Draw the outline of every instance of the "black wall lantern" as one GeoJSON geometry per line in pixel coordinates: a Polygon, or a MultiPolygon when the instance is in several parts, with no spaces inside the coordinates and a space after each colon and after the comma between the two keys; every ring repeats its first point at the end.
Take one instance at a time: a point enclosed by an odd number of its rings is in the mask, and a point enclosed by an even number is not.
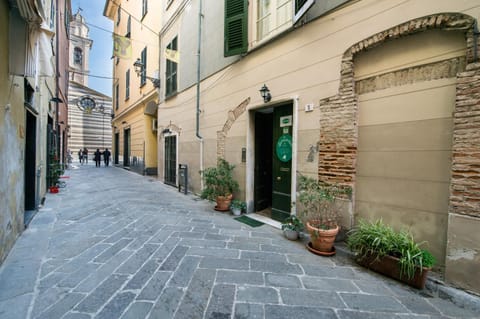
{"type": "Polygon", "coordinates": [[[260,92],[263,99],[264,99],[264,103],[266,103],[270,101],[271,100],[271,96],[270,91],[266,85],[264,84],[262,88],[258,91],[260,92]]]}

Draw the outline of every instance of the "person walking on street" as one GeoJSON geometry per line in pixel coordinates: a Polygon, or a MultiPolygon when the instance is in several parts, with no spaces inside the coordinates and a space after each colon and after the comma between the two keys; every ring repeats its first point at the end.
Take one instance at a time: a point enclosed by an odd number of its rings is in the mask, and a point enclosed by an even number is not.
{"type": "Polygon", "coordinates": [[[94,158],[96,166],[96,167],[100,167],[101,165],[100,166],[101,158],[101,154],[102,154],[98,148],[97,148],[96,152],[94,154],[94,158]]]}
{"type": "Polygon", "coordinates": [[[88,164],[88,149],[85,147],[83,150],[83,162],[87,164],[88,164]]]}
{"type": "Polygon", "coordinates": [[[107,147],[103,153],[104,163],[107,168],[109,165],[110,156],[111,154],[107,147]]]}
{"type": "Polygon", "coordinates": [[[78,154],[78,156],[80,164],[83,164],[83,153],[82,149],[79,149],[78,154]]]}

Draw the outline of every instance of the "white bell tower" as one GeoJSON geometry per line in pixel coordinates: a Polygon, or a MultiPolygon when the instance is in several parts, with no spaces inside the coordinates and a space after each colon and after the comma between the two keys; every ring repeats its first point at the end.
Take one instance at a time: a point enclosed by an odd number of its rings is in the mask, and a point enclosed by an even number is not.
{"type": "Polygon", "coordinates": [[[69,61],[70,77],[70,81],[74,81],[85,86],[88,86],[89,62],[89,55],[93,42],[94,41],[88,38],[89,29],[86,24],[84,17],[80,14],[81,10],[80,8],[74,16],[70,24],[70,50],[69,48],[70,56],[69,61]]]}

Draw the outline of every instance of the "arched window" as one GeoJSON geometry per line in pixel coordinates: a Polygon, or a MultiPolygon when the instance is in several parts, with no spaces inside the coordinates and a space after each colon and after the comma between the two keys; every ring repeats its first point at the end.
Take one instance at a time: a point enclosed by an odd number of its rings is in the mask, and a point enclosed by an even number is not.
{"type": "Polygon", "coordinates": [[[74,50],[74,64],[82,65],[83,56],[83,52],[81,48],[77,47],[75,47],[74,50]]]}

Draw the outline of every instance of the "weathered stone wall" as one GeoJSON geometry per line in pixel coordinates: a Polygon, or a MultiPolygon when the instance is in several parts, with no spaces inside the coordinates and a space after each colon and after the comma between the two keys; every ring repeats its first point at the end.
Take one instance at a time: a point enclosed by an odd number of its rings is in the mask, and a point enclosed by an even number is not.
{"type": "Polygon", "coordinates": [[[25,126],[25,108],[23,104],[24,81],[22,77],[10,76],[8,59],[9,53],[9,13],[10,9],[7,1],[0,1],[0,152],[1,156],[0,167],[0,265],[4,261],[24,227],[24,164],[25,126]]]}

